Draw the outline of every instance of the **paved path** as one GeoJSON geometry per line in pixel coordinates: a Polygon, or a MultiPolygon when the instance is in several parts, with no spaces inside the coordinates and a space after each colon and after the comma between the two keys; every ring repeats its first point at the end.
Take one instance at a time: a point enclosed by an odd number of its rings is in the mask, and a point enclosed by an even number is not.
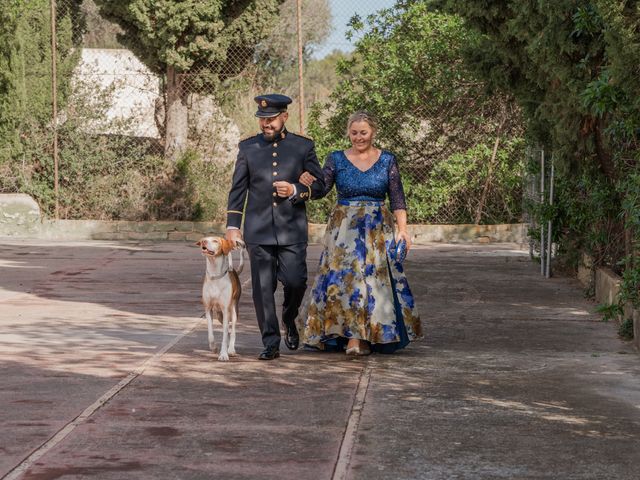
{"type": "MultiPolygon", "coordinates": [[[[0,243],[0,407],[0,477],[32,479],[333,479],[640,479],[640,355],[616,337],[614,325],[601,323],[573,279],[541,279],[526,253],[511,245],[460,246],[434,245],[417,247],[406,268],[426,324],[427,339],[396,355],[351,359],[339,354],[287,353],[274,363],[256,361],[261,346],[254,318],[247,270],[242,276],[244,284],[238,349],[241,356],[226,364],[216,361],[206,349],[206,325],[200,318],[199,290],[204,263],[196,248],[180,243],[50,243],[4,239],[0,243]]],[[[320,251],[312,246],[308,259],[313,273],[320,251]]]]}

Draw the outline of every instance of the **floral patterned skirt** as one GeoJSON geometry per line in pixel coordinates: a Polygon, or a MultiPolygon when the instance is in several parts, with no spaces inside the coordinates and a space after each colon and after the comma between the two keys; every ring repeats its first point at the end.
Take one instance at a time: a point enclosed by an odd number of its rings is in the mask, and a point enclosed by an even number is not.
{"type": "Polygon", "coordinates": [[[340,341],[338,349],[345,343],[343,339],[356,338],[370,342],[372,351],[389,353],[406,346],[410,341],[422,336],[422,327],[402,265],[390,259],[387,252],[394,238],[392,214],[383,202],[361,201],[340,201],[332,211],[323,242],[324,248],[320,258],[318,274],[304,301],[297,322],[302,335],[302,340],[306,345],[324,350],[327,345],[336,346],[336,340],[340,341]]]}

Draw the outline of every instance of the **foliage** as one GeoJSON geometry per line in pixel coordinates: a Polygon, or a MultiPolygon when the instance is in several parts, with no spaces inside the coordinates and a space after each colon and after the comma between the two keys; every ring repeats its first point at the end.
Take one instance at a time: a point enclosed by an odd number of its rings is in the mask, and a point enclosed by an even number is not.
{"type": "Polygon", "coordinates": [[[518,218],[520,212],[519,185],[509,191],[521,170],[522,142],[517,140],[521,133],[519,114],[508,97],[500,94],[486,95],[485,86],[468,69],[462,58],[463,46],[480,42],[480,37],[466,27],[459,16],[430,12],[423,2],[405,2],[365,19],[354,17],[351,22],[352,34],[360,36],[353,55],[339,62],[337,68],[340,80],[328,103],[315,105],[310,120],[310,133],[314,137],[319,153],[324,157],[329,151],[346,147],[347,143],[344,135],[347,117],[356,110],[367,110],[379,119],[379,130],[376,137],[379,146],[393,151],[400,159],[403,178],[408,191],[410,221],[438,221],[439,213],[453,202],[462,202],[459,221],[474,222],[474,210],[482,210],[482,222],[511,221],[518,218]],[[479,194],[485,184],[490,188],[492,207],[480,205],[479,194]],[[492,152],[497,133],[500,139],[497,159],[492,159],[492,152]],[[506,216],[496,213],[507,210],[506,216]]]}
{"type": "MultiPolygon", "coordinates": [[[[257,63],[246,71],[242,76],[232,79],[224,83],[221,89],[222,94],[217,98],[224,112],[239,128],[242,135],[248,135],[258,131],[257,121],[254,115],[256,107],[253,97],[266,91],[277,91],[296,99],[298,95],[297,69],[286,69],[276,75],[259,76],[254,72],[263,68],[263,63],[257,63]]],[[[315,102],[327,98],[338,81],[335,71],[337,63],[348,57],[338,50],[322,59],[306,59],[304,71],[305,95],[305,104],[310,105],[315,102]]],[[[293,131],[299,131],[299,109],[290,107],[287,128],[293,131]]],[[[312,121],[307,115],[307,125],[312,121]]]]}
{"type": "MultiPolygon", "coordinates": [[[[52,114],[51,33],[49,0],[34,0],[29,2],[12,1],[1,10],[0,25],[0,191],[21,191],[33,194],[40,203],[48,205],[52,197],[53,176],[46,177],[54,170],[47,165],[51,156],[52,132],[51,118],[52,114]]],[[[71,0],[57,11],[57,93],[59,105],[64,106],[71,93],[70,76],[78,60],[77,45],[81,38],[74,32],[81,31],[83,24],[82,16],[77,15],[77,7],[81,0],[71,0]]]]}
{"type": "Polygon", "coordinates": [[[178,2],[171,0],[96,0],[101,14],[118,23],[124,33],[118,36],[118,40],[135,54],[151,71],[163,76],[163,114],[161,131],[165,156],[176,162],[188,147],[189,93],[210,94],[218,89],[222,80],[238,76],[254,58],[257,44],[268,36],[275,22],[281,0],[213,0],[204,2],[200,0],[186,0],[178,2]]]}
{"type": "Polygon", "coordinates": [[[591,170],[587,170],[576,176],[560,176],[556,178],[554,206],[539,206],[530,209],[540,223],[553,222],[553,241],[559,243],[560,253],[566,255],[572,255],[573,268],[577,267],[581,252],[585,252],[594,259],[596,265],[614,265],[624,254],[624,250],[621,251],[621,242],[624,232],[618,217],[619,213],[615,185],[593,166],[591,170]]]}
{"type": "Polygon", "coordinates": [[[640,288],[640,263],[637,250],[640,238],[640,186],[639,175],[640,145],[637,140],[640,129],[640,78],[637,61],[640,56],[640,5],[636,2],[613,2],[609,0],[567,0],[532,2],[501,0],[489,3],[482,0],[429,0],[431,8],[461,15],[482,37],[482,41],[465,48],[465,56],[483,79],[495,88],[514,96],[523,110],[529,137],[545,146],[545,150],[553,152],[557,168],[558,202],[552,207],[539,208],[533,212],[539,222],[553,221],[556,241],[562,253],[576,261],[584,251],[594,258],[596,266],[609,265],[623,275],[621,302],[637,305],[640,288]]]}
{"type": "MultiPolygon", "coordinates": [[[[77,63],[74,32],[81,28],[78,10],[59,10],[58,27],[58,92],[60,121],[58,127],[60,171],[60,213],[62,218],[125,219],[131,220],[154,219],[214,219],[222,203],[219,186],[229,177],[229,169],[207,162],[192,154],[175,165],[168,164],[157,152],[158,146],[156,140],[131,137],[117,133],[128,131],[128,120],[111,120],[105,129],[110,135],[96,135],[91,127],[97,120],[103,126],[115,87],[101,89],[80,77],[72,80],[71,72],[77,63]]],[[[54,202],[51,114],[51,70],[48,1],[43,0],[37,6],[32,2],[16,2],[14,11],[5,10],[4,15],[14,12],[13,23],[3,21],[2,30],[11,33],[1,48],[5,62],[1,65],[3,91],[0,97],[3,107],[0,123],[3,147],[0,159],[0,191],[9,192],[19,191],[32,195],[46,214],[53,214],[54,202]]]]}
{"type": "Polygon", "coordinates": [[[601,304],[596,307],[596,312],[603,315],[602,322],[608,322],[612,320],[616,320],[622,312],[621,307],[616,303],[611,304],[601,304]]]}
{"type": "Polygon", "coordinates": [[[16,96],[17,84],[17,79],[12,70],[12,66],[16,60],[16,52],[18,45],[16,39],[20,13],[18,0],[13,0],[0,11],[0,161],[8,156],[10,145],[17,143],[16,133],[16,117],[13,112],[16,107],[17,100],[16,96]]]}
{"type": "MultiPolygon", "coordinates": [[[[480,42],[465,45],[465,54],[480,75],[494,87],[515,96],[522,108],[528,124],[528,131],[532,138],[552,148],[557,159],[569,168],[573,167],[576,161],[596,159],[606,172],[611,170],[610,156],[601,138],[605,128],[601,118],[593,115],[581,97],[590,84],[606,73],[602,67],[606,56],[602,35],[602,19],[590,1],[570,0],[535,2],[522,2],[511,0],[493,1],[488,9],[484,0],[434,0],[430,4],[461,16],[482,35],[480,42]],[[584,153],[596,153],[595,157],[584,153]]],[[[619,97],[608,92],[610,99],[619,97]]]]}
{"type": "Polygon", "coordinates": [[[464,152],[454,153],[444,161],[436,164],[425,182],[416,181],[407,175],[404,184],[405,192],[409,200],[412,218],[415,223],[425,223],[434,218],[442,211],[456,211],[458,216],[450,219],[451,223],[469,223],[475,214],[477,205],[475,201],[481,197],[484,185],[488,180],[492,181],[495,194],[484,208],[484,219],[486,223],[518,222],[521,206],[521,189],[523,164],[522,155],[523,140],[517,138],[502,146],[495,161],[495,170],[490,172],[489,167],[491,160],[492,151],[488,144],[479,144],[464,152]],[[460,204],[462,208],[452,208],[460,204]]]}
{"type": "MultiPolygon", "coordinates": [[[[297,0],[285,0],[280,7],[277,23],[268,37],[257,45],[255,62],[257,67],[255,82],[260,85],[277,85],[280,89],[285,86],[297,83],[297,76],[298,54],[297,15],[297,0]],[[284,82],[280,81],[283,75],[294,77],[284,82]]],[[[303,61],[308,64],[315,47],[327,38],[331,29],[331,10],[328,0],[302,0],[301,5],[302,12],[301,23],[303,61]]]]}
{"type": "Polygon", "coordinates": [[[96,4],[96,0],[85,0],[82,4],[81,8],[86,20],[86,31],[83,36],[83,47],[88,48],[119,49],[124,47],[118,39],[125,33],[119,25],[104,18],[100,13],[99,8],[96,4]]]}
{"type": "Polygon", "coordinates": [[[634,338],[633,319],[628,318],[622,321],[618,329],[618,333],[620,337],[626,340],[631,340],[634,338]]]}
{"type": "Polygon", "coordinates": [[[209,79],[214,81],[221,76],[230,76],[239,73],[252,58],[257,44],[269,34],[276,18],[281,0],[254,0],[248,1],[226,0],[212,0],[204,2],[197,0],[188,0],[177,2],[170,0],[96,0],[102,14],[118,23],[125,33],[119,36],[119,41],[133,52],[154,72],[162,75],[168,66],[174,67],[178,72],[190,72],[211,73],[209,79]]]}
{"type": "MultiPolygon", "coordinates": [[[[228,188],[231,180],[233,164],[221,165],[211,162],[204,161],[196,152],[190,151],[178,163],[176,172],[179,183],[175,190],[177,198],[184,198],[188,200],[182,209],[176,212],[171,212],[160,215],[165,218],[179,218],[192,220],[207,221],[215,220],[220,221],[226,219],[226,208],[228,188]]],[[[166,195],[162,195],[159,199],[166,199],[166,195]]]]}
{"type": "MultiPolygon", "coordinates": [[[[173,164],[165,162],[161,155],[162,145],[158,140],[131,137],[125,120],[107,121],[116,86],[102,90],[71,74],[78,62],[81,40],[96,48],[122,47],[122,42],[136,42],[127,31],[102,17],[94,1],[70,0],[58,3],[58,85],[60,184],[60,213],[62,218],[124,219],[222,219],[231,166],[222,161],[217,163],[199,153],[187,151],[173,164]],[[97,130],[111,133],[98,135],[97,130]],[[96,122],[101,128],[91,128],[96,122]]],[[[49,0],[12,1],[1,10],[0,40],[0,191],[11,192],[19,191],[33,195],[45,213],[52,214],[54,206],[51,113],[51,74],[49,0]]],[[[279,30],[292,23],[290,18],[275,20],[280,1],[273,2],[247,2],[237,5],[234,15],[241,13],[240,7],[247,7],[242,17],[231,18],[229,7],[219,15],[227,15],[226,40],[218,36],[215,42],[222,42],[216,58],[206,57],[203,49],[192,44],[179,62],[192,61],[190,68],[197,69],[202,61],[214,68],[223,68],[220,58],[228,55],[225,61],[242,63],[247,51],[241,44],[230,44],[232,35],[241,35],[243,42],[255,43],[274,26],[279,30]],[[253,27],[249,25],[251,12],[259,17],[253,27]],[[239,32],[250,29],[251,36],[239,32]]],[[[307,58],[308,99],[332,87],[325,60],[318,61],[307,58]]],[[[310,54],[314,42],[322,39],[328,32],[326,16],[310,21],[319,28],[306,38],[305,51],[310,54]]],[[[163,19],[172,24],[163,34],[181,25],[171,23],[179,18],[170,19],[171,2],[128,2],[139,10],[153,4],[166,8],[163,19]]],[[[252,56],[244,78],[260,70],[267,71],[266,57],[252,56]]],[[[243,119],[251,121],[251,132],[256,129],[252,96],[244,89],[247,108],[243,119]]],[[[296,82],[287,71],[270,80],[274,83],[255,88],[267,88],[296,82]]],[[[206,130],[208,144],[220,149],[219,131],[206,130]]],[[[104,11],[123,9],[126,2],[98,2],[104,11]]],[[[186,20],[210,13],[211,1],[198,12],[183,12],[186,20]]],[[[310,0],[308,7],[318,11],[327,10],[327,0],[310,0]]],[[[186,86],[200,92],[212,77],[204,72],[205,83],[192,82],[186,86]]],[[[201,149],[196,139],[190,130],[191,145],[201,149]]],[[[269,41],[282,41],[275,33],[269,41]]],[[[196,95],[189,99],[196,106],[196,95]]],[[[172,56],[166,51],[157,55],[172,56]]],[[[195,28],[206,28],[197,22],[195,28]]],[[[287,33],[287,41],[294,41],[287,33]]]]}

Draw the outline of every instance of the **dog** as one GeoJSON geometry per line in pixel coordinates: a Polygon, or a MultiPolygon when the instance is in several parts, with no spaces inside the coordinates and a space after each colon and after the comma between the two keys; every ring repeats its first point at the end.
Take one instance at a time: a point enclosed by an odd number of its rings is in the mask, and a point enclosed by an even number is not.
{"type": "Polygon", "coordinates": [[[215,353],[215,346],[213,328],[213,315],[222,323],[222,339],[218,361],[228,361],[230,356],[235,356],[236,325],[238,317],[238,305],[241,293],[241,284],[238,276],[243,271],[245,246],[242,241],[238,241],[235,248],[231,242],[223,238],[209,236],[201,239],[196,243],[206,260],[206,271],[203,283],[202,296],[208,328],[208,341],[210,350],[215,353]],[[231,252],[235,249],[240,249],[240,262],[237,270],[233,268],[233,262],[231,252]]]}

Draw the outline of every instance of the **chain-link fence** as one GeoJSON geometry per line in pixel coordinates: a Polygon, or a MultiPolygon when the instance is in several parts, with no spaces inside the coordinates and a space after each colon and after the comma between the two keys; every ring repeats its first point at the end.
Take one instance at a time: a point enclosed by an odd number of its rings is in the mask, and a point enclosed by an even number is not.
{"type": "MultiPolygon", "coordinates": [[[[379,117],[378,146],[397,153],[408,199],[410,221],[421,223],[496,223],[520,221],[522,209],[522,179],[524,148],[519,114],[510,99],[487,93],[461,66],[459,47],[467,38],[462,24],[433,17],[411,3],[394,7],[392,0],[347,1],[325,0],[257,0],[219,9],[219,2],[154,2],[102,0],[34,0],[16,19],[15,35],[22,42],[14,65],[17,113],[12,121],[16,133],[2,153],[2,190],[30,192],[49,214],[62,218],[222,220],[226,207],[226,196],[240,138],[258,132],[253,96],[267,92],[280,92],[293,97],[288,128],[313,135],[321,158],[330,150],[349,147],[344,135],[346,114],[365,108],[379,117]]],[[[319,201],[310,211],[313,220],[323,221],[329,205],[319,201]]]]}

